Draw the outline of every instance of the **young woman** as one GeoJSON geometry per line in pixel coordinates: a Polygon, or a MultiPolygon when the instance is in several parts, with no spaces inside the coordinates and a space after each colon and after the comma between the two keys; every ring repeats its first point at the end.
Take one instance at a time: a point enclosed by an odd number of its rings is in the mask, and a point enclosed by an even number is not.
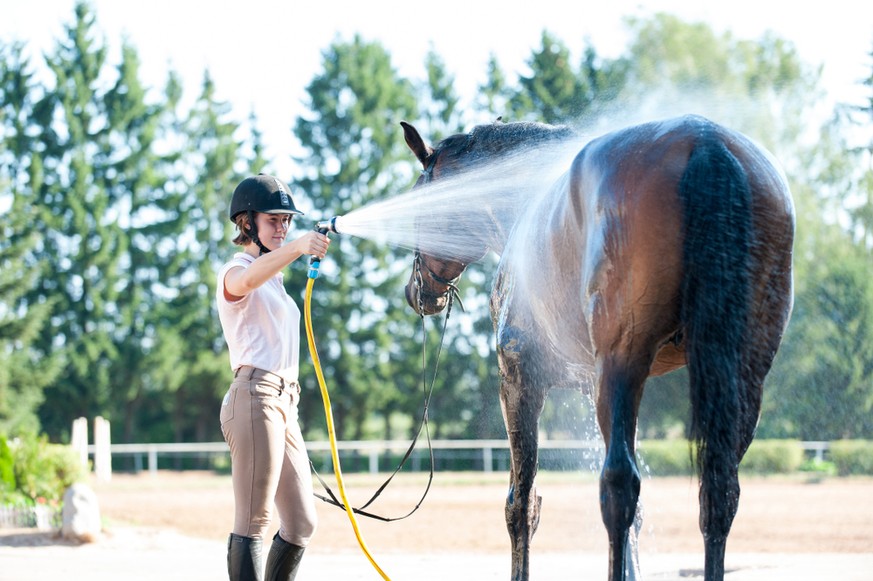
{"type": "Polygon", "coordinates": [[[261,174],[244,179],[236,188],[231,201],[230,218],[239,231],[233,242],[243,248],[219,270],[216,298],[223,333],[227,342],[234,379],[221,405],[220,418],[222,432],[230,448],[235,508],[234,526],[228,541],[228,573],[231,581],[292,581],[296,576],[302,555],[317,526],[308,456],[298,423],[300,327],[300,310],[283,286],[283,269],[305,254],[323,258],[331,240],[313,230],[286,244],[285,240],[293,215],[299,214],[286,184],[272,176],[261,174]],[[280,519],[280,529],[273,539],[264,569],[261,544],[270,524],[274,502],[280,519]]]}

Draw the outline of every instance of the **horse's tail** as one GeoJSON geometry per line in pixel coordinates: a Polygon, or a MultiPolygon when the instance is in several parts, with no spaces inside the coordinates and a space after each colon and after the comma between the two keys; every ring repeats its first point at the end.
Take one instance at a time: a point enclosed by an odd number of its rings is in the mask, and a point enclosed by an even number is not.
{"type": "MultiPolygon", "coordinates": [[[[694,147],[679,185],[680,195],[684,209],[684,269],[682,319],[684,329],[692,411],[691,436],[697,447],[697,468],[701,481],[701,501],[722,506],[709,506],[716,514],[728,509],[728,504],[737,503],[739,491],[725,490],[724,486],[734,481],[740,457],[740,423],[743,404],[740,377],[743,361],[744,334],[748,325],[749,297],[751,288],[749,268],[752,229],[751,190],[745,171],[711,126],[705,126],[694,147]],[[704,498],[719,490],[732,498],[704,498]]],[[[701,517],[707,508],[701,504],[701,517]]]]}

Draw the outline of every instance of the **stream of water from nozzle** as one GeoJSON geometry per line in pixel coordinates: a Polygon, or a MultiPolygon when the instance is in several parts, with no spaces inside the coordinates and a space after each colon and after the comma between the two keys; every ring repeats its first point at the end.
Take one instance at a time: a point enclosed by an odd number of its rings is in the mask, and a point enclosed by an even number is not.
{"type": "Polygon", "coordinates": [[[336,218],[336,228],[338,232],[401,248],[418,249],[425,253],[443,256],[465,256],[475,252],[481,245],[481,239],[471,240],[471,236],[486,225],[471,221],[470,217],[488,207],[490,216],[500,215],[512,220],[519,216],[526,205],[532,203],[545,192],[558,177],[568,169],[573,156],[579,151],[581,144],[577,141],[527,150],[486,165],[417,188],[394,197],[372,203],[336,218]]]}

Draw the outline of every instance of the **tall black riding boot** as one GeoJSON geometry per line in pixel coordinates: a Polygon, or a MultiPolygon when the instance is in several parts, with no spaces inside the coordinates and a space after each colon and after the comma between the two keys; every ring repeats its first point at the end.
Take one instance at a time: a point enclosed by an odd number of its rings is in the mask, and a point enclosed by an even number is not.
{"type": "Polygon", "coordinates": [[[288,543],[281,538],[278,533],[274,537],[267,559],[265,581],[294,581],[296,577],[305,548],[288,543]]]}
{"type": "Polygon", "coordinates": [[[232,533],[229,537],[227,558],[229,581],[263,581],[262,540],[240,536],[232,533]]]}

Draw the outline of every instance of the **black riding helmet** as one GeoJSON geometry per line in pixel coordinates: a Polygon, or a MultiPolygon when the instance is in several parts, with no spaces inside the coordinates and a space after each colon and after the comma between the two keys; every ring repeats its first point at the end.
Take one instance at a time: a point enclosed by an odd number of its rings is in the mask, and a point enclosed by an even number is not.
{"type": "Polygon", "coordinates": [[[238,184],[234,191],[231,202],[229,216],[230,220],[235,223],[238,215],[246,211],[248,215],[251,232],[251,236],[260,249],[262,254],[270,251],[260,242],[254,218],[254,213],[279,214],[304,214],[296,208],[290,193],[290,189],[284,182],[273,176],[261,173],[257,175],[246,178],[238,184]]]}
{"type": "Polygon", "coordinates": [[[274,214],[303,214],[296,207],[290,193],[290,188],[283,182],[275,177],[261,173],[256,176],[249,177],[240,182],[234,191],[231,203],[229,216],[232,223],[239,214],[246,211],[274,214]]]}

